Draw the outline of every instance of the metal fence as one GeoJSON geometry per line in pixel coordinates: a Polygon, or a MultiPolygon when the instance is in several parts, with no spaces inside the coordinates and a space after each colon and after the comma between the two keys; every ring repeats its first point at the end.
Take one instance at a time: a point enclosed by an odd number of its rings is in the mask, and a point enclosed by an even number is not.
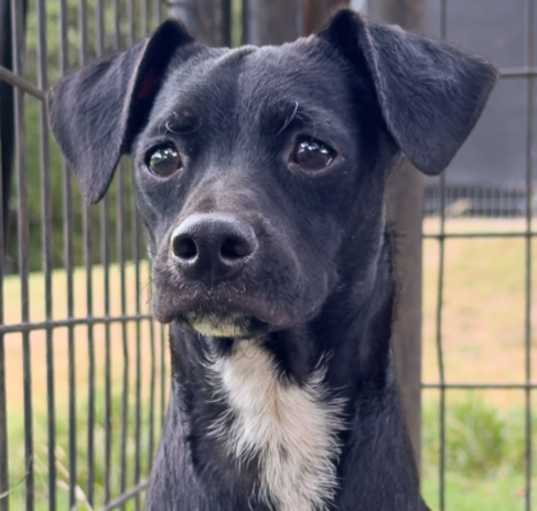
{"type": "MultiPolygon", "coordinates": [[[[168,389],[166,332],[151,319],[149,273],[139,221],[134,206],[129,166],[123,163],[107,196],[97,208],[85,208],[47,128],[45,94],[48,83],[93,58],[127,46],[154,29],[170,6],[183,17],[192,15],[187,2],[164,2],[157,0],[63,0],[51,1],[0,0],[0,35],[8,34],[13,58],[5,52],[5,37],[0,39],[0,83],[2,171],[0,197],[13,208],[0,207],[0,511],[24,509],[63,509],[85,506],[92,509],[139,508],[164,415],[168,389]],[[13,167],[8,145],[13,137],[13,167]]],[[[438,399],[438,497],[433,508],[450,509],[448,486],[449,395],[460,390],[522,392],[524,403],[524,510],[532,510],[533,451],[532,432],[532,393],[536,385],[532,371],[534,314],[532,256],[537,234],[533,224],[535,141],[535,10],[533,0],[525,0],[526,65],[502,69],[502,80],[518,80],[526,83],[527,115],[524,132],[526,157],[525,188],[503,199],[523,222],[484,231],[481,223],[463,227],[450,221],[460,209],[481,217],[484,206],[469,210],[464,192],[448,193],[444,176],[431,189],[424,232],[424,250],[435,254],[435,298],[433,317],[437,378],[428,378],[420,387],[438,399]],[[471,244],[496,238],[523,242],[524,262],[512,271],[523,271],[523,382],[451,381],[445,368],[451,347],[446,345],[446,286],[450,286],[448,252],[453,243],[471,244]]],[[[237,43],[261,27],[250,27],[248,17],[259,2],[222,1],[218,24],[197,27],[220,44],[237,43]]],[[[440,37],[450,39],[448,8],[455,0],[430,1],[440,6],[440,37]]],[[[198,11],[211,3],[199,0],[198,11]]],[[[313,16],[313,11],[306,11],[305,20],[313,16]]],[[[310,8],[319,2],[305,2],[310,8]]]]}
{"type": "Polygon", "coordinates": [[[107,198],[96,209],[84,206],[49,132],[45,92],[50,81],[98,56],[123,48],[144,36],[159,23],[165,8],[157,1],[60,0],[56,2],[1,0],[3,45],[12,42],[0,69],[3,99],[13,113],[12,119],[3,112],[1,194],[12,208],[0,208],[0,509],[115,509],[131,499],[131,505],[138,509],[164,415],[168,382],[164,329],[153,323],[149,308],[149,273],[139,219],[135,211],[129,167],[123,165],[107,198]],[[13,140],[12,162],[8,145],[13,140]]]}
{"type": "MultiPolygon", "coordinates": [[[[534,440],[531,433],[535,431],[533,415],[532,396],[536,386],[533,364],[535,360],[534,346],[536,339],[532,323],[537,319],[534,298],[536,282],[533,266],[537,232],[534,223],[535,208],[534,187],[537,177],[535,173],[535,80],[537,76],[536,49],[536,10],[534,0],[524,0],[515,4],[522,15],[517,19],[524,34],[524,62],[522,66],[508,66],[500,69],[501,79],[499,87],[506,81],[517,81],[521,84],[526,104],[523,129],[516,135],[524,140],[525,162],[524,175],[524,188],[509,198],[516,203],[516,215],[521,217],[520,222],[500,224],[481,222],[462,224],[452,219],[453,191],[449,192],[444,174],[434,186],[436,219],[425,223],[423,238],[425,249],[435,253],[436,296],[434,302],[434,334],[436,349],[437,379],[423,382],[422,387],[424,393],[431,394],[438,398],[438,500],[431,505],[440,510],[453,509],[447,484],[449,468],[448,464],[447,437],[449,433],[449,399],[459,391],[474,391],[481,395],[507,392],[511,401],[516,402],[518,396],[522,397],[524,410],[519,432],[511,430],[510,435],[522,434],[524,438],[523,464],[524,482],[520,490],[520,508],[527,511],[537,508],[533,487],[535,483],[534,466],[534,440]],[[523,282],[519,296],[522,310],[516,310],[516,304],[504,303],[505,308],[513,311],[522,323],[520,339],[513,331],[511,342],[523,344],[523,356],[517,374],[521,377],[516,381],[500,381],[499,375],[488,381],[481,381],[468,373],[468,382],[449,379],[446,359],[454,347],[445,342],[446,335],[454,325],[446,322],[445,317],[453,303],[446,303],[446,288],[450,286],[448,271],[448,252],[454,245],[470,248],[476,260],[486,261],[506,257],[501,253],[488,253],[487,243],[495,240],[508,240],[512,243],[522,244],[522,257],[507,267],[507,271],[518,274],[523,282]]],[[[453,0],[440,0],[439,5],[439,37],[451,41],[450,9],[457,6],[460,13],[462,4],[453,0]]],[[[486,9],[497,9],[501,2],[475,2],[481,5],[481,19],[487,17],[486,9]]],[[[484,315],[478,328],[487,329],[489,318],[484,315]]],[[[489,273],[491,281],[502,276],[498,273],[489,273]]],[[[471,338],[479,332],[469,331],[467,335],[471,345],[471,338]]],[[[500,361],[503,354],[496,351],[495,360],[500,361]]],[[[485,361],[475,359],[475,369],[485,361]]],[[[475,216],[488,216],[485,209],[475,216]]],[[[492,291],[501,295],[503,290],[499,288],[492,291]]],[[[502,145],[502,139],[490,141],[502,145]]],[[[507,168],[506,173],[519,171],[507,168]]],[[[501,341],[497,332],[494,340],[501,341]]],[[[459,294],[460,301],[468,299],[459,294]]],[[[425,275],[429,269],[426,264],[424,268],[425,275]]],[[[452,24],[457,22],[452,15],[452,24]]],[[[494,55],[488,55],[495,62],[494,55]]]]}
{"type": "MultiPolygon", "coordinates": [[[[528,202],[528,197],[525,188],[507,188],[480,186],[457,186],[451,185],[444,188],[437,186],[429,186],[425,187],[424,206],[424,212],[426,216],[438,216],[443,206],[445,213],[448,217],[481,218],[525,218],[528,202]]],[[[537,204],[534,197],[533,202],[530,206],[533,213],[537,212],[537,204]]]]}

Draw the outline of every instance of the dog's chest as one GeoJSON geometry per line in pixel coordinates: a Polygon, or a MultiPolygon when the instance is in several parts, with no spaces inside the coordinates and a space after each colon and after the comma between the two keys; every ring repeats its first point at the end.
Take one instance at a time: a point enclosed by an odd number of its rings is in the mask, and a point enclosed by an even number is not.
{"type": "Polygon", "coordinates": [[[220,399],[225,399],[227,410],[212,426],[212,434],[222,440],[230,455],[240,463],[253,458],[258,460],[258,489],[256,497],[275,506],[279,511],[322,511],[333,498],[337,487],[336,463],[341,449],[338,440],[338,434],[344,427],[343,412],[344,400],[339,398],[328,399],[323,384],[325,370],[321,366],[314,371],[305,385],[298,385],[282,381],[275,362],[265,350],[252,341],[244,341],[237,345],[232,355],[215,361],[212,367],[214,374],[213,384],[220,399]]]}

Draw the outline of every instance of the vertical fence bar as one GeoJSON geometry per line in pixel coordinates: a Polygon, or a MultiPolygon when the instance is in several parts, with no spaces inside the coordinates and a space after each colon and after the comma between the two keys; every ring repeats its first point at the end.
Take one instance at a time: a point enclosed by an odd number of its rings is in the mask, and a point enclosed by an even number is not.
{"type": "MultiPolygon", "coordinates": [[[[8,424],[7,398],[6,391],[6,360],[5,345],[6,339],[4,334],[0,332],[0,511],[9,511],[9,473],[8,424]]],[[[3,202],[0,206],[0,324],[4,324],[5,319],[4,312],[4,274],[6,267],[7,220],[9,208],[9,180],[2,177],[0,181],[0,198],[3,202]]],[[[4,2],[2,13],[10,19],[4,19],[3,26],[7,28],[3,38],[3,44],[11,44],[12,36],[9,32],[11,20],[10,9],[10,2],[4,2]]],[[[0,156],[5,158],[0,164],[6,165],[2,169],[3,173],[11,164],[8,148],[3,146],[3,152],[0,156]]],[[[9,116],[8,123],[13,122],[13,115],[9,112],[3,114],[9,116]]],[[[11,141],[6,141],[4,137],[2,144],[9,144],[11,150],[11,141]]]]}
{"type": "MultiPolygon", "coordinates": [[[[76,420],[77,416],[76,361],[76,351],[74,335],[74,325],[70,322],[67,327],[68,337],[68,372],[69,392],[68,401],[69,471],[69,507],[73,508],[76,503],[77,471],[77,441],[76,420]]],[[[73,211],[72,198],[72,185],[71,174],[68,170],[66,162],[62,157],[62,178],[64,258],[66,278],[67,318],[72,320],[74,316],[73,265],[72,215],[73,211]]],[[[68,11],[67,0],[60,0],[60,73],[63,77],[67,72],[69,64],[68,23],[68,11]]]]}
{"type": "MultiPolygon", "coordinates": [[[[8,434],[7,429],[8,425],[7,410],[6,381],[6,372],[5,335],[0,332],[0,511],[9,511],[9,498],[8,491],[9,487],[8,444],[8,434]]],[[[4,314],[4,273],[6,266],[6,243],[7,237],[6,228],[7,224],[6,217],[9,206],[8,201],[9,194],[4,191],[4,179],[0,179],[0,200],[7,202],[0,205],[0,324],[4,324],[5,319],[4,314]]],[[[5,9],[9,10],[9,3],[6,2],[5,9]]],[[[5,162],[6,166],[10,163],[5,162]]],[[[6,23],[10,24],[10,20],[6,23]]]]}
{"type": "MultiPolygon", "coordinates": [[[[531,511],[532,507],[533,446],[532,433],[532,394],[531,390],[532,376],[532,279],[533,275],[532,260],[532,246],[533,194],[533,154],[534,132],[534,80],[533,76],[527,76],[527,117],[525,150],[526,154],[526,192],[527,196],[526,211],[525,263],[526,267],[525,278],[525,322],[524,326],[525,346],[525,380],[526,384],[525,397],[525,426],[526,450],[525,477],[526,481],[525,506],[526,511],[531,511]]],[[[527,54],[527,67],[532,68],[535,64],[534,54],[535,50],[534,24],[535,20],[535,5],[534,0],[527,0],[526,6],[527,54]]]]}
{"type": "MultiPolygon", "coordinates": [[[[95,458],[94,440],[95,436],[95,362],[94,339],[94,329],[91,320],[93,316],[92,243],[90,209],[89,205],[83,200],[82,205],[83,239],[83,247],[85,270],[86,300],[87,328],[88,363],[88,393],[87,416],[87,482],[86,495],[89,505],[93,506],[94,496],[94,480],[95,458]]],[[[85,66],[88,56],[87,0],[79,0],[78,12],[79,16],[78,26],[80,35],[80,47],[79,51],[80,65],[85,66]]]]}
{"type": "Polygon", "coordinates": [[[149,407],[148,454],[148,470],[151,466],[153,461],[154,451],[154,428],[155,414],[154,415],[155,404],[156,368],[156,357],[155,334],[155,327],[154,320],[150,320],[149,324],[150,332],[150,384],[149,407]]]}
{"type": "MultiPolygon", "coordinates": [[[[18,201],[17,229],[18,233],[18,264],[21,288],[20,294],[21,304],[21,322],[29,322],[29,295],[28,242],[29,236],[26,164],[24,154],[24,142],[25,130],[23,112],[23,105],[24,97],[22,91],[16,87],[14,93],[15,162],[15,167],[18,201]]],[[[25,506],[27,511],[34,510],[34,463],[33,426],[32,388],[31,367],[31,357],[30,334],[25,330],[22,334],[23,362],[24,425],[25,439],[25,481],[26,485],[25,506]]],[[[15,0],[11,0],[11,16],[13,59],[13,72],[18,75],[22,75],[22,66],[21,43],[23,35],[21,30],[23,21],[21,15],[22,3],[15,0]]]]}
{"type": "Polygon", "coordinates": [[[165,328],[161,323],[160,327],[160,431],[164,428],[165,417],[166,411],[166,374],[165,353],[166,347],[165,328]]]}
{"type": "MultiPolygon", "coordinates": [[[[123,365],[122,400],[121,409],[121,429],[120,452],[120,490],[123,494],[126,488],[127,474],[127,444],[129,417],[128,419],[129,399],[129,351],[127,326],[126,319],[121,322],[122,333],[123,365]]],[[[120,167],[118,175],[117,202],[117,220],[118,256],[120,272],[121,313],[125,317],[127,313],[126,290],[125,261],[125,255],[124,216],[125,212],[124,203],[124,169],[120,167]]]]}
{"type": "Polygon", "coordinates": [[[141,26],[141,33],[144,38],[150,31],[150,27],[149,4],[149,0],[141,0],[140,7],[141,12],[140,17],[142,21],[141,26]]]}
{"type": "MultiPolygon", "coordinates": [[[[446,206],[445,199],[446,195],[445,172],[440,175],[440,217],[439,236],[438,240],[439,246],[439,254],[436,315],[436,346],[440,388],[439,411],[439,437],[440,442],[439,463],[439,511],[444,511],[446,506],[446,494],[445,490],[446,478],[446,385],[444,356],[442,335],[443,329],[443,312],[444,290],[445,262],[445,241],[446,206]]],[[[447,0],[441,0],[441,39],[447,40],[447,0]]]]}
{"type": "MultiPolygon", "coordinates": [[[[104,363],[104,477],[104,504],[110,503],[111,495],[112,439],[112,390],[111,367],[111,331],[109,322],[105,322],[104,327],[105,336],[104,340],[105,344],[104,363]]],[[[101,203],[99,212],[100,232],[101,261],[103,273],[103,285],[104,317],[110,317],[110,245],[109,240],[110,234],[108,222],[109,210],[109,200],[106,194],[101,203]]],[[[105,14],[103,0],[97,0],[95,6],[96,28],[96,51],[97,57],[102,57],[105,51],[105,14]]]]}
{"type": "MultiPolygon", "coordinates": [[[[135,294],[135,307],[137,319],[135,324],[136,330],[136,359],[135,406],[135,421],[134,444],[135,448],[134,459],[134,486],[139,485],[141,476],[141,453],[142,417],[141,413],[142,409],[142,343],[140,327],[141,302],[140,297],[141,290],[140,273],[140,241],[139,234],[140,226],[136,209],[135,197],[132,193],[133,247],[134,270],[135,274],[134,278],[136,287],[135,294]]],[[[138,495],[136,498],[136,509],[140,509],[140,499],[138,495]]]]}
{"type": "MultiPolygon", "coordinates": [[[[126,321],[122,321],[123,368],[121,434],[120,453],[120,489],[121,493],[125,492],[127,480],[127,444],[129,428],[129,376],[130,366],[129,343],[127,325],[126,321]]],[[[118,256],[120,269],[121,314],[126,317],[127,312],[125,262],[126,258],[125,249],[125,169],[123,164],[119,167],[117,195],[118,256]]],[[[132,0],[127,3],[127,19],[128,31],[127,35],[128,41],[132,43],[133,35],[133,25],[132,0]]]]}
{"type": "Polygon", "coordinates": [[[228,47],[232,45],[232,0],[222,0],[222,27],[223,35],[222,37],[223,45],[228,47]]]}
{"type": "MultiPolygon", "coordinates": [[[[136,376],[135,387],[135,458],[134,479],[134,485],[136,486],[140,483],[141,477],[141,422],[142,418],[141,414],[142,408],[141,390],[142,386],[141,353],[141,326],[139,317],[141,313],[141,285],[140,262],[140,224],[135,201],[135,194],[132,192],[132,204],[133,255],[135,274],[135,313],[137,317],[135,324],[135,338],[136,342],[135,363],[136,376]]],[[[140,509],[140,499],[138,494],[135,500],[135,506],[137,510],[140,509]]]]}
{"type": "MultiPolygon", "coordinates": [[[[44,299],[45,303],[45,319],[51,322],[53,309],[51,245],[52,223],[50,197],[51,193],[48,115],[46,102],[41,102],[40,109],[40,160],[42,180],[42,208],[41,212],[42,223],[43,266],[45,285],[44,299]]],[[[56,422],[55,399],[54,370],[53,329],[49,325],[46,330],[47,397],[48,419],[48,478],[49,510],[55,510],[57,505],[56,498],[56,422]]],[[[48,90],[47,51],[46,12],[45,0],[39,0],[37,4],[37,13],[38,35],[37,41],[38,61],[38,85],[41,90],[48,90]]]]}
{"type": "Polygon", "coordinates": [[[162,12],[161,1],[159,0],[155,0],[154,3],[154,13],[155,23],[158,24],[161,22],[162,18],[162,12]]]}

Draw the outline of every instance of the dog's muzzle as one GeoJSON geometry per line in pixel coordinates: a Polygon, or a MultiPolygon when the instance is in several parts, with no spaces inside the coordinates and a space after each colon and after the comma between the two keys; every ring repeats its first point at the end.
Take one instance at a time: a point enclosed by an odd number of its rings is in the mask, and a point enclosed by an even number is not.
{"type": "Polygon", "coordinates": [[[173,231],[170,244],[171,256],[178,269],[186,278],[202,282],[211,287],[220,282],[236,277],[256,256],[258,244],[254,230],[250,225],[229,214],[204,213],[190,215],[173,231]]]}
{"type": "MultiPolygon", "coordinates": [[[[254,229],[247,223],[230,214],[218,213],[197,213],[189,216],[177,226],[170,237],[170,259],[177,270],[186,281],[202,283],[210,291],[223,282],[237,279],[249,264],[253,263],[258,253],[258,242],[254,229]]],[[[243,337],[253,330],[252,319],[238,314],[231,310],[227,312],[207,311],[203,313],[195,311],[184,314],[184,318],[191,327],[203,335],[214,337],[243,337]]]]}

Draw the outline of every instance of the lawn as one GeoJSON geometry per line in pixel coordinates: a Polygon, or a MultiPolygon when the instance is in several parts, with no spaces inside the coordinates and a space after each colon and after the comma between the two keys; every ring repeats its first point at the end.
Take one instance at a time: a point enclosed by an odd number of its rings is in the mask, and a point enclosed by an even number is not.
{"type": "MultiPolygon", "coordinates": [[[[523,383],[525,376],[524,324],[525,298],[525,239],[452,239],[446,241],[443,334],[445,373],[448,382],[467,383],[523,383]]],[[[448,393],[447,479],[446,498],[448,511],[490,510],[514,511],[524,509],[524,422],[523,418],[524,394],[520,390],[452,391],[448,393]]],[[[13,489],[12,507],[17,510],[24,490],[16,484],[22,476],[23,436],[21,349],[21,333],[6,335],[6,363],[9,409],[9,443],[13,489]]],[[[36,468],[38,473],[38,503],[46,497],[46,348],[44,332],[35,332],[31,334],[33,392],[35,415],[36,468]]],[[[439,382],[436,346],[436,315],[439,242],[427,239],[424,243],[424,268],[423,381],[439,382]]],[[[66,427],[69,390],[67,328],[59,328],[54,333],[54,353],[59,445],[57,454],[59,475],[63,478],[59,488],[60,497],[65,499],[66,427]]],[[[438,392],[424,391],[423,466],[423,492],[433,509],[438,509],[438,392]]],[[[76,384],[80,448],[79,465],[85,467],[88,359],[87,326],[77,326],[75,330],[76,360],[76,384]]],[[[150,323],[144,320],[140,327],[141,340],[140,347],[144,434],[144,442],[148,441],[148,385],[152,360],[160,361],[161,347],[158,328],[156,334],[155,351],[151,351],[150,323]]],[[[112,376],[116,407],[113,420],[119,421],[123,371],[123,352],[121,324],[112,326],[112,376]]],[[[523,230],[523,223],[515,221],[491,221],[449,220],[447,228],[452,232],[523,230]]],[[[5,324],[18,323],[20,319],[20,284],[16,277],[8,277],[4,284],[5,324]]],[[[39,321],[45,318],[43,303],[44,289],[43,276],[37,273],[30,276],[30,321],[39,321]]],[[[56,271],[53,276],[53,318],[66,318],[66,279],[64,271],[56,271]]],[[[104,374],[103,359],[105,345],[104,326],[98,325],[94,328],[96,360],[96,389],[103,389],[104,374]]],[[[85,273],[77,269],[74,275],[75,291],[75,317],[83,318],[87,314],[85,273]]],[[[130,364],[129,370],[131,414],[135,397],[133,384],[136,366],[136,329],[133,323],[126,330],[130,364]]],[[[134,314],[136,279],[133,265],[126,265],[125,314],[134,314]]],[[[97,266],[93,273],[94,317],[103,316],[103,271],[97,266]]],[[[111,270],[111,315],[122,313],[119,269],[114,265],[111,270]]],[[[144,296],[141,304],[142,312],[149,313],[149,279],[147,267],[142,265],[140,281],[144,296]]],[[[96,436],[99,440],[98,462],[102,457],[103,425],[98,421],[96,436]]],[[[83,468],[79,478],[81,508],[84,508],[85,473],[83,468]]],[[[437,232],[437,223],[426,221],[425,232],[437,232]]],[[[534,326],[537,313],[535,297],[531,312],[534,326]]],[[[533,241],[533,266],[537,261],[537,243],[533,241]]],[[[533,273],[531,288],[537,290],[537,272],[533,273]]],[[[534,349],[531,359],[532,365],[537,368],[537,353],[534,349]]],[[[129,460],[133,455],[133,439],[129,437],[129,460]]],[[[98,393],[97,410],[102,410],[102,393],[98,393]]],[[[98,477],[98,485],[102,485],[102,463],[98,477]]],[[[534,327],[532,345],[537,341],[534,327]]],[[[132,484],[133,474],[131,470],[128,481],[132,484]]]]}

